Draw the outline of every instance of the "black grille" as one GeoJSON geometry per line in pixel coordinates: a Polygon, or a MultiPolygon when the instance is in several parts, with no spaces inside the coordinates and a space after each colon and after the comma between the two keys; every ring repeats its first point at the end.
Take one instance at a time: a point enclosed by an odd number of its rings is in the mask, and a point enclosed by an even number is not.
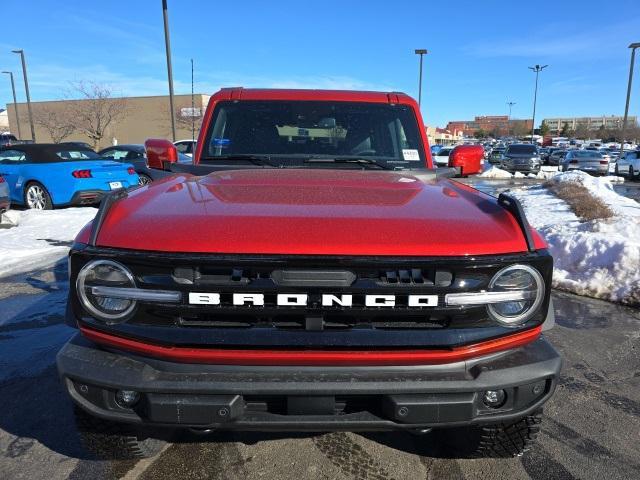
{"type": "MultiPolygon", "coordinates": [[[[89,247],[72,253],[71,291],[77,318],[92,322],[77,301],[74,290],[75,276],[85,262],[98,258],[113,259],[127,266],[133,272],[138,288],[182,291],[182,304],[140,303],[133,317],[126,322],[108,328],[130,336],[177,344],[279,346],[301,348],[331,346],[335,348],[352,348],[372,344],[388,347],[398,346],[454,345],[515,332],[491,320],[484,306],[446,306],[444,299],[447,293],[478,291],[487,288],[493,275],[508,264],[526,263],[540,269],[546,284],[550,284],[552,266],[551,257],[545,252],[485,257],[427,258],[268,256],[201,255],[187,254],[151,254],[89,247]],[[233,293],[259,293],[264,295],[264,306],[234,306],[231,300],[233,293]],[[221,305],[194,305],[188,303],[189,292],[220,293],[221,305]],[[275,299],[280,293],[309,295],[306,306],[278,306],[275,299]],[[439,299],[436,306],[422,308],[408,307],[408,295],[435,295],[439,299]],[[365,295],[395,295],[395,308],[366,306],[365,295]],[[334,303],[331,307],[322,306],[321,295],[352,295],[352,305],[345,308],[334,303]],[[296,286],[291,279],[305,280],[296,286]]],[[[521,328],[543,321],[548,306],[548,292],[539,314],[521,328]]]]}

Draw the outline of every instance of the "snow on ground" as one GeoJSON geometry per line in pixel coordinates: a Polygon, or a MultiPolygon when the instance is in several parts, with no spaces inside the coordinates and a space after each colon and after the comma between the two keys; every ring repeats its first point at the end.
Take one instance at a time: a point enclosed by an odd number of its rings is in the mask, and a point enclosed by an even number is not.
{"type": "Polygon", "coordinates": [[[82,227],[93,219],[98,209],[93,208],[68,208],[68,209],[44,211],[35,210],[19,211],[11,210],[4,215],[3,224],[16,224],[14,227],[0,229],[0,277],[28,271],[54,263],[66,255],[73,240],[82,227]]]}
{"type": "Polygon", "coordinates": [[[553,176],[550,181],[555,183],[568,182],[578,182],[609,206],[616,213],[615,217],[606,220],[582,221],[570,210],[568,204],[550,193],[542,186],[534,186],[515,189],[510,192],[522,202],[529,221],[543,236],[549,244],[550,251],[554,258],[554,287],[580,294],[628,304],[640,304],[640,204],[616,193],[613,189],[611,177],[595,178],[578,170],[553,176]]]}
{"type": "Polygon", "coordinates": [[[493,179],[529,178],[540,179],[548,179],[558,174],[558,167],[541,167],[541,170],[536,174],[530,173],[526,175],[520,172],[511,173],[498,167],[493,166],[477,176],[479,177],[493,179]]]}

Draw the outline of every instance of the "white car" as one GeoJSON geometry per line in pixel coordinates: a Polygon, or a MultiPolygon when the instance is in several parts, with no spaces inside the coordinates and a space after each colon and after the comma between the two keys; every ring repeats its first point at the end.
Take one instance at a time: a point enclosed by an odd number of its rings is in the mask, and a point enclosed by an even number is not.
{"type": "Polygon", "coordinates": [[[188,156],[192,157],[195,151],[197,142],[190,139],[185,140],[181,140],[174,142],[174,144],[178,152],[188,156]]]}
{"type": "Polygon", "coordinates": [[[449,156],[453,148],[442,148],[435,154],[432,157],[436,167],[444,167],[448,166],[449,162],[449,156]]]}
{"type": "Polygon", "coordinates": [[[615,173],[618,175],[627,175],[629,178],[629,180],[640,179],[640,151],[636,150],[637,151],[625,151],[623,156],[617,160],[616,164],[615,173]]]}

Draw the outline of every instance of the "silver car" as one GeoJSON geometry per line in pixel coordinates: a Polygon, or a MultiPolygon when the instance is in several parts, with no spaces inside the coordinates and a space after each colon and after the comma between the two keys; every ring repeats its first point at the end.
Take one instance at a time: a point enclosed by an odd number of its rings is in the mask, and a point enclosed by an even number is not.
{"type": "Polygon", "coordinates": [[[9,192],[9,188],[8,184],[2,175],[0,175],[0,213],[1,213],[9,209],[10,203],[9,192]]]}
{"type": "Polygon", "coordinates": [[[617,175],[628,175],[629,180],[640,179],[640,151],[625,151],[622,158],[618,159],[615,171],[617,175]]]}
{"type": "Polygon", "coordinates": [[[569,150],[561,161],[560,168],[561,171],[579,170],[589,173],[601,175],[607,175],[609,171],[609,160],[605,159],[600,152],[592,150],[569,150]]]}

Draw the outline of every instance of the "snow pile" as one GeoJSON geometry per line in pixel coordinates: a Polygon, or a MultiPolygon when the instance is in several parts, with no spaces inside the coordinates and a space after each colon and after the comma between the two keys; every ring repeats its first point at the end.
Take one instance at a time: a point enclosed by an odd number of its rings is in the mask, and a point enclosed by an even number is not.
{"type": "Polygon", "coordinates": [[[557,167],[541,167],[541,170],[536,174],[530,173],[526,175],[520,172],[511,173],[498,167],[493,166],[477,176],[482,178],[497,179],[527,178],[542,179],[548,179],[558,174],[558,170],[557,167]]]}
{"type": "Polygon", "coordinates": [[[640,304],[640,204],[615,192],[609,177],[595,178],[583,172],[575,171],[554,176],[550,183],[578,182],[610,207],[615,213],[614,218],[583,222],[570,210],[568,204],[551,194],[542,186],[525,187],[510,192],[522,202],[529,221],[544,237],[554,258],[554,287],[580,294],[628,304],[640,304]]]}
{"type": "Polygon", "coordinates": [[[19,211],[11,210],[4,215],[5,219],[4,223],[14,224],[14,228],[0,229],[0,277],[27,271],[54,263],[66,255],[73,240],[82,227],[93,219],[98,209],[94,208],[68,208],[70,209],[45,211],[35,210],[19,211]]]}
{"type": "Polygon", "coordinates": [[[486,178],[496,178],[500,179],[504,178],[506,179],[513,178],[513,175],[507,171],[494,166],[476,176],[486,178]]]}

